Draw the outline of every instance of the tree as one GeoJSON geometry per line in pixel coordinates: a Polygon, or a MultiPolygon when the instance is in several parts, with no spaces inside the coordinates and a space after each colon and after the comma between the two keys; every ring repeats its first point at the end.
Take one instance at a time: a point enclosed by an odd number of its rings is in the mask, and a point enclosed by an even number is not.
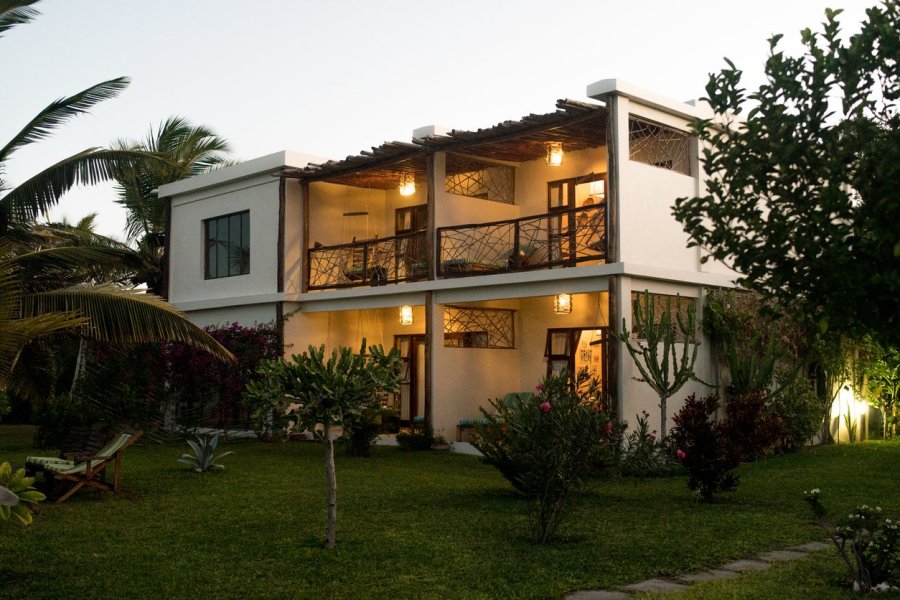
{"type": "MultiPolygon", "coordinates": [[[[83,243],[85,239],[98,240],[84,231],[68,237],[69,245],[58,243],[63,238],[55,234],[53,244],[45,234],[52,228],[35,227],[37,219],[58,203],[62,196],[75,185],[89,185],[114,178],[116,174],[160,159],[145,152],[89,148],[55,164],[14,187],[0,178],[0,394],[9,388],[21,392],[34,391],[25,374],[23,354],[53,347],[47,340],[59,335],[74,334],[87,338],[116,342],[153,341],[167,339],[182,341],[207,349],[224,360],[234,360],[228,352],[173,308],[154,296],[116,286],[116,273],[121,273],[126,252],[113,244],[83,243]]],[[[48,137],[54,130],[74,117],[85,113],[97,103],[116,96],[129,84],[127,78],[117,78],[90,87],[72,96],[56,100],[41,111],[6,144],[0,148],[0,176],[4,173],[4,165],[17,150],[48,137]]],[[[9,0],[0,4],[0,36],[14,26],[31,21],[39,14],[32,6],[37,0],[9,0]]]]}
{"type": "Polygon", "coordinates": [[[822,329],[857,337],[868,332],[886,345],[900,344],[900,202],[896,193],[900,175],[900,117],[896,108],[900,95],[900,11],[896,0],[888,0],[868,11],[860,33],[842,41],[837,11],[827,10],[823,32],[802,31],[804,54],[793,58],[777,48],[782,35],[771,37],[764,84],[751,93],[741,87],[742,72],[726,59],[728,68],[710,76],[705,92],[716,117],[694,123],[708,175],[707,195],[676,200],[674,214],[690,236],[691,244],[704,247],[712,257],[731,265],[741,276],[739,282],[783,306],[799,305],[804,315],[822,329]]]}
{"type": "Polygon", "coordinates": [[[646,290],[643,295],[643,302],[634,300],[632,314],[634,326],[643,342],[633,341],[623,318],[622,331],[616,336],[625,346],[641,375],[637,380],[648,384],[659,397],[660,417],[660,439],[666,439],[667,400],[673,396],[690,380],[704,383],[695,376],[694,369],[700,344],[697,338],[696,313],[693,304],[683,316],[677,304],[673,305],[670,297],[659,315],[656,309],[656,299],[646,290]],[[680,358],[675,346],[682,344],[680,358]],[[673,323],[673,311],[676,316],[673,323]]]}
{"type": "Polygon", "coordinates": [[[120,140],[113,144],[113,149],[149,152],[166,160],[149,162],[136,169],[126,169],[117,174],[119,202],[127,211],[126,230],[128,241],[136,244],[140,267],[132,278],[134,284],[146,284],[149,291],[159,295],[165,295],[163,271],[165,263],[166,205],[158,196],[157,189],[162,185],[205,173],[230,164],[226,154],[231,151],[228,142],[204,126],[195,126],[183,117],[171,116],[156,129],[152,128],[143,142],[120,140]]]}
{"type": "Polygon", "coordinates": [[[283,360],[267,360],[262,363],[259,370],[261,380],[248,384],[248,397],[257,404],[267,400],[278,414],[291,414],[300,430],[312,431],[324,445],[327,482],[327,515],[325,548],[332,549],[336,541],[337,493],[335,469],[333,432],[335,427],[346,427],[361,414],[378,404],[378,392],[393,393],[399,389],[402,361],[396,348],[386,354],[381,346],[367,347],[364,339],[359,354],[346,347],[337,347],[326,361],[324,344],[318,348],[311,346],[303,355],[292,355],[290,363],[283,360]]]}

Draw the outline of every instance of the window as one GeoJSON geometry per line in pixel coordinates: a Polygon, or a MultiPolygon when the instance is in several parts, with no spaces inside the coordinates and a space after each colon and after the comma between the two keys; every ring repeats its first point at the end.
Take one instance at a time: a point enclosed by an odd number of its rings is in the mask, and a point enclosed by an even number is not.
{"type": "Polygon", "coordinates": [[[511,166],[498,164],[463,155],[448,153],[446,162],[445,191],[452,194],[513,204],[515,200],[515,168],[511,166]]]}
{"type": "Polygon", "coordinates": [[[514,311],[509,309],[451,306],[447,304],[444,308],[444,346],[458,348],[481,348],[510,349],[515,348],[514,337],[514,311]]]}
{"type": "Polygon", "coordinates": [[[203,221],[205,245],[205,279],[213,279],[248,274],[250,270],[250,225],[249,210],[203,221]]]}
{"type": "Polygon", "coordinates": [[[631,117],[629,123],[629,156],[631,160],[640,162],[660,168],[677,172],[686,175],[691,175],[690,160],[690,138],[687,133],[631,117]]]}
{"type": "MultiPolygon", "coordinates": [[[[688,317],[692,311],[696,319],[697,302],[696,298],[651,293],[649,295],[654,307],[653,323],[659,324],[664,314],[668,312],[672,328],[677,342],[684,342],[687,337],[679,325],[679,320],[687,324],[688,317]]],[[[649,318],[647,302],[647,298],[644,292],[632,291],[632,310],[634,314],[639,309],[649,318]]],[[[643,331],[639,331],[637,325],[633,323],[632,330],[632,338],[642,340],[645,336],[643,331]]]]}

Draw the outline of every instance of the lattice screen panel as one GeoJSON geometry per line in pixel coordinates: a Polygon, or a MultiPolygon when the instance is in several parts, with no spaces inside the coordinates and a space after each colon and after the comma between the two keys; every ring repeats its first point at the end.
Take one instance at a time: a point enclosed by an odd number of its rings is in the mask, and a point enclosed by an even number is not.
{"type": "MultiPolygon", "coordinates": [[[[672,325],[677,341],[684,342],[686,337],[681,331],[678,325],[679,316],[686,324],[689,313],[692,309],[696,316],[696,305],[697,301],[695,298],[651,293],[650,296],[653,300],[655,311],[653,318],[654,323],[660,323],[664,314],[669,311],[672,325]]],[[[644,292],[632,291],[632,307],[636,304],[640,305],[643,315],[647,313],[646,297],[644,292]]],[[[638,338],[643,337],[633,323],[632,332],[632,337],[638,338]]]]}
{"type": "Polygon", "coordinates": [[[502,309],[449,306],[444,307],[444,345],[450,347],[474,347],[510,349],[514,348],[514,310],[502,309]]]}
{"type": "Polygon", "coordinates": [[[445,192],[475,198],[486,199],[513,204],[515,195],[515,168],[510,166],[498,165],[481,161],[468,157],[464,157],[450,154],[447,158],[445,185],[445,192]]]}
{"type": "Polygon", "coordinates": [[[661,168],[675,171],[687,175],[691,175],[689,137],[686,133],[637,119],[631,118],[629,122],[629,159],[661,168]]]}

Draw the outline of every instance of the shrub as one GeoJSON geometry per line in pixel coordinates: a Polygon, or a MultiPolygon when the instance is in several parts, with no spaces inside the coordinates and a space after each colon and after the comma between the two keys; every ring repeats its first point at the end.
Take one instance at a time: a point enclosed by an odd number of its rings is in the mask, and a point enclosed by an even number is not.
{"type": "Polygon", "coordinates": [[[726,402],[726,418],[720,425],[739,461],[748,462],[765,456],[777,444],[780,434],[780,422],[766,411],[767,394],[763,391],[753,391],[741,394],[729,396],[726,402]]]}
{"type": "Polygon", "coordinates": [[[807,443],[819,430],[821,419],[820,403],[813,387],[805,377],[794,377],[791,383],[784,386],[779,393],[770,398],[767,413],[773,418],[777,420],[778,426],[777,450],[781,452],[789,452],[797,450],[807,443]]]}
{"type": "Polygon", "coordinates": [[[477,425],[473,444],[484,455],[483,461],[497,468],[526,499],[532,539],[537,543],[545,543],[552,538],[565,514],[570,495],[583,487],[588,477],[611,451],[609,441],[614,428],[608,416],[597,408],[600,397],[599,383],[581,377],[577,379],[564,375],[546,377],[538,389],[538,394],[531,398],[519,394],[514,401],[493,400],[494,415],[482,409],[487,423],[477,425]]]}
{"type": "Polygon", "coordinates": [[[900,580],[900,532],[897,522],[882,517],[881,507],[858,506],[845,518],[841,519],[835,527],[831,525],[827,516],[827,512],[820,501],[821,491],[817,488],[804,493],[804,499],[810,506],[815,516],[815,522],[824,529],[834,545],[852,580],[853,590],[861,592],[890,591],[900,580]]]}
{"type": "Polygon", "coordinates": [[[435,443],[435,439],[433,431],[430,427],[426,427],[423,431],[401,432],[396,435],[396,440],[400,448],[405,451],[421,451],[430,450],[435,443]]]}
{"type": "Polygon", "coordinates": [[[726,426],[714,419],[719,406],[718,394],[714,394],[698,400],[693,393],[688,397],[679,413],[673,419],[675,424],[671,436],[678,457],[689,474],[688,487],[696,492],[704,502],[711,502],[717,492],[733,492],[738,484],[738,476],[732,472],[738,465],[737,453],[731,445],[726,426]]]}
{"type": "Polygon", "coordinates": [[[649,415],[646,411],[642,411],[641,415],[636,415],[637,427],[626,437],[621,451],[620,470],[623,475],[641,478],[666,476],[675,474],[683,471],[678,464],[671,461],[662,442],[657,439],[656,431],[651,431],[648,420],[649,415]]]}
{"type": "Polygon", "coordinates": [[[345,445],[348,455],[352,457],[368,457],[372,455],[374,444],[380,433],[384,432],[384,422],[397,413],[389,406],[372,406],[365,409],[358,414],[346,419],[344,425],[344,432],[341,440],[345,445]]]}

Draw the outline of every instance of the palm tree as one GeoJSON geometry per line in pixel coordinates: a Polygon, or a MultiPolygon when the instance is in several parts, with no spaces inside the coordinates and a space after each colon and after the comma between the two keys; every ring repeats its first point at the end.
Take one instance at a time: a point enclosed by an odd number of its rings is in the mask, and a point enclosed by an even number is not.
{"type": "Polygon", "coordinates": [[[166,160],[146,165],[137,170],[125,170],[117,176],[119,197],[118,201],[127,211],[126,231],[128,241],[136,246],[143,265],[132,279],[135,284],[146,284],[149,291],[165,296],[164,284],[166,219],[167,204],[158,197],[156,190],[162,185],[205,173],[233,163],[226,157],[230,149],[227,141],[205,126],[193,126],[185,117],[171,116],[154,130],[153,126],[143,142],[120,140],[113,144],[113,149],[149,152],[166,160]]]}
{"type": "MultiPolygon", "coordinates": [[[[175,340],[198,346],[225,360],[234,360],[230,353],[159,298],[115,285],[127,265],[127,248],[117,247],[114,242],[100,243],[100,237],[35,225],[38,218],[58,203],[62,195],[75,185],[89,185],[166,161],[149,153],[134,150],[89,148],[55,164],[15,187],[3,180],[5,163],[18,149],[48,137],[57,128],[105,99],[117,96],[128,84],[128,78],[116,78],[90,87],[70,97],[58,99],[45,107],[0,150],[0,390],[28,391],[30,382],[23,375],[22,352],[37,350],[46,340],[64,333],[74,333],[84,338],[121,343],[175,340]]],[[[32,6],[38,0],[0,0],[0,37],[12,27],[31,21],[39,14],[32,6]]]]}

